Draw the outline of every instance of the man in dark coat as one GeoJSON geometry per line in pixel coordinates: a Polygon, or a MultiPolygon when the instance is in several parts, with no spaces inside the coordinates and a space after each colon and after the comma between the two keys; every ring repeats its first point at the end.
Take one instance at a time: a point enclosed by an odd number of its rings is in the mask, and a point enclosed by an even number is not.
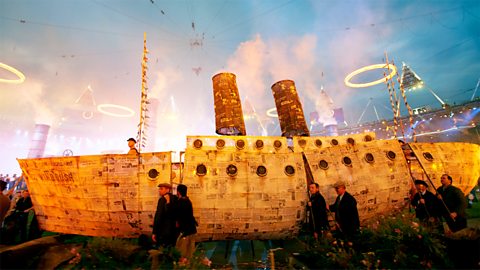
{"type": "Polygon", "coordinates": [[[360,225],[359,217],[357,207],[357,203],[354,197],[346,191],[346,187],[344,181],[340,181],[333,184],[337,194],[338,195],[334,204],[330,205],[330,210],[335,213],[335,219],[339,226],[342,234],[345,238],[351,238],[355,236],[359,229],[360,225]]]}
{"type": "Polygon", "coordinates": [[[417,191],[413,197],[411,203],[415,209],[416,217],[417,218],[424,223],[435,223],[439,222],[441,205],[439,200],[433,193],[428,190],[428,186],[426,182],[422,180],[415,180],[415,184],[417,191]]]}
{"type": "Polygon", "coordinates": [[[445,206],[443,206],[443,215],[446,219],[446,221],[451,231],[454,232],[458,231],[467,227],[466,210],[467,204],[465,196],[463,192],[458,188],[452,185],[453,180],[451,176],[444,174],[441,178],[442,187],[437,189],[439,199],[443,200],[445,206]]]}
{"type": "Polygon", "coordinates": [[[170,193],[172,186],[167,183],[163,183],[158,185],[159,189],[160,198],[159,198],[155,215],[154,220],[152,235],[152,239],[154,243],[158,246],[169,247],[175,246],[176,241],[178,234],[176,227],[176,222],[177,204],[178,198],[170,193]]]}
{"type": "Polygon", "coordinates": [[[188,259],[192,257],[195,247],[195,242],[194,235],[197,231],[196,229],[197,223],[193,214],[193,209],[192,204],[190,200],[187,195],[187,186],[181,184],[177,186],[178,205],[177,210],[177,227],[179,231],[180,235],[177,241],[176,246],[179,251],[183,257],[188,259]]]}
{"type": "Polygon", "coordinates": [[[309,185],[310,199],[308,203],[307,208],[309,212],[309,222],[310,228],[313,233],[315,239],[318,239],[318,235],[321,235],[322,231],[328,230],[328,222],[326,201],[319,191],[319,187],[318,183],[313,183],[309,185]]]}

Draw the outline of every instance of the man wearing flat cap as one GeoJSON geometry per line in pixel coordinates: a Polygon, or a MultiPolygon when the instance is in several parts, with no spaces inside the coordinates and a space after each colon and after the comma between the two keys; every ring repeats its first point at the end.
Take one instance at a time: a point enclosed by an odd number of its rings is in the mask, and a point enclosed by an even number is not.
{"type": "Polygon", "coordinates": [[[130,138],[127,140],[128,144],[129,148],[130,148],[127,154],[134,154],[138,155],[139,153],[135,146],[136,144],[136,140],[134,138],[130,138]]]}
{"type": "Polygon", "coordinates": [[[451,231],[454,232],[458,231],[467,227],[466,211],[467,205],[466,199],[464,194],[459,188],[452,185],[453,179],[450,175],[444,173],[441,177],[442,186],[437,189],[438,194],[437,195],[439,199],[443,200],[444,204],[442,211],[448,225],[451,231]]]}
{"type": "Polygon", "coordinates": [[[360,224],[359,217],[357,207],[357,203],[354,197],[346,191],[345,182],[341,181],[337,181],[333,186],[335,188],[337,195],[338,195],[334,204],[330,205],[329,209],[333,212],[335,212],[335,219],[341,230],[340,235],[348,239],[352,239],[359,230],[360,224]]]}
{"type": "Polygon", "coordinates": [[[177,202],[178,200],[177,196],[171,194],[172,185],[168,183],[162,183],[158,185],[158,189],[160,197],[158,201],[154,221],[152,235],[152,240],[157,246],[170,247],[176,246],[175,245],[178,234],[176,227],[177,202]]]}
{"type": "Polygon", "coordinates": [[[425,224],[428,223],[432,224],[437,222],[440,216],[440,212],[439,210],[441,206],[440,202],[434,194],[428,190],[428,186],[426,182],[418,179],[414,181],[417,192],[412,199],[411,204],[415,209],[416,217],[425,224]]]}

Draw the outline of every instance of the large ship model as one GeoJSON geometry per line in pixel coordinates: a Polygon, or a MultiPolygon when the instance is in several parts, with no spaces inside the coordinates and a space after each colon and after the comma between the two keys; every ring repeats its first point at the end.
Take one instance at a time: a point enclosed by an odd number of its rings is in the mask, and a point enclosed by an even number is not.
{"type": "MultiPolygon", "coordinates": [[[[480,145],[468,143],[405,143],[396,139],[376,140],[374,132],[337,136],[310,136],[295,84],[292,80],[279,81],[271,87],[283,136],[247,136],[235,74],[220,73],[212,77],[215,112],[216,132],[219,136],[187,136],[185,150],[175,162],[172,152],[142,152],[138,155],[116,154],[39,158],[18,159],[30,192],[39,224],[42,230],[78,235],[131,238],[152,232],[153,219],[159,197],[157,187],[160,183],[185,184],[194,208],[194,215],[198,223],[196,241],[240,239],[279,239],[295,237],[305,220],[308,186],[312,182],[318,183],[327,203],[334,203],[336,195],[332,185],[338,181],[345,181],[347,190],[356,198],[361,223],[374,216],[401,208],[408,204],[414,179],[424,179],[434,188],[440,186],[440,178],[445,172],[453,177],[455,185],[467,194],[475,185],[480,175],[480,145]]],[[[147,53],[145,36],[142,66],[142,87],[139,130],[137,135],[139,150],[142,146],[149,102],[146,84],[147,53]]]]}
{"type": "Polygon", "coordinates": [[[18,159],[32,197],[40,227],[46,231],[93,236],[137,237],[141,234],[150,234],[158,198],[157,185],[164,182],[187,185],[198,224],[197,241],[236,239],[277,239],[295,236],[304,222],[309,183],[316,182],[328,203],[333,203],[336,196],[332,184],[340,180],[345,182],[347,189],[357,200],[360,218],[362,222],[374,216],[408,205],[413,179],[424,179],[435,187],[440,186],[440,176],[446,172],[453,177],[455,185],[466,194],[474,187],[480,175],[480,145],[468,143],[404,143],[396,139],[376,141],[374,132],[339,136],[310,136],[294,82],[288,79],[271,85],[283,136],[247,136],[235,75],[230,73],[221,73],[213,76],[213,84],[217,133],[223,136],[188,136],[186,149],[178,162],[172,162],[172,152],[155,152],[136,155],[116,154],[18,159]]]}

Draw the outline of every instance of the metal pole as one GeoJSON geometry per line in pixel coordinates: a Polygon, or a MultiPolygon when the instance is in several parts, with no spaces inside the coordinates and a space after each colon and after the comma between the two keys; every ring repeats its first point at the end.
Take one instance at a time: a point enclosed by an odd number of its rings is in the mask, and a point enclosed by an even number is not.
{"type": "Polygon", "coordinates": [[[374,110],[377,120],[380,121],[380,120],[376,107],[374,103],[373,106],[374,110]]]}
{"type": "Polygon", "coordinates": [[[475,96],[480,84],[480,77],[477,83],[476,87],[473,94],[471,98],[471,101],[473,101],[475,96]]]}
{"type": "Polygon", "coordinates": [[[363,117],[366,111],[372,100],[372,98],[370,98],[366,106],[357,122],[357,126],[359,124],[363,117]]]}
{"type": "Polygon", "coordinates": [[[426,86],[425,86],[430,92],[442,105],[442,106],[446,104],[445,103],[430,87],[426,86]]]}

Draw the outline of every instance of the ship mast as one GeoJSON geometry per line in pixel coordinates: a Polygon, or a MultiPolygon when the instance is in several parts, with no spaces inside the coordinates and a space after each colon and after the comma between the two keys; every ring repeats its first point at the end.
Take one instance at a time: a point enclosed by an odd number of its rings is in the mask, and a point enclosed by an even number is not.
{"type": "Polygon", "coordinates": [[[138,126],[137,139],[137,148],[140,153],[143,147],[145,149],[147,141],[146,130],[148,127],[147,119],[150,117],[147,114],[148,110],[148,106],[149,102],[147,92],[148,94],[147,79],[147,72],[148,66],[147,68],[148,56],[147,58],[148,51],[146,47],[146,34],[144,31],[144,45],[142,61],[142,78],[141,91],[140,114],[140,118],[138,126]]]}

